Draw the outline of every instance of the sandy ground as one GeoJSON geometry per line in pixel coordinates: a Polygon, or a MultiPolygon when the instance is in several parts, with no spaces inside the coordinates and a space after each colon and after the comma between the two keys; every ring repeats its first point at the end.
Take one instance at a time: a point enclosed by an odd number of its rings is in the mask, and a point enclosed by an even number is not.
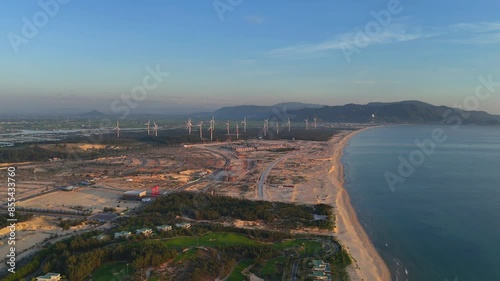
{"type": "Polygon", "coordinates": [[[358,267],[351,269],[351,280],[354,281],[362,280],[367,281],[391,281],[390,273],[386,265],[374,247],[370,239],[359,222],[355,211],[351,204],[349,196],[344,187],[344,168],[341,162],[342,153],[350,138],[361,131],[356,131],[346,136],[339,141],[332,140],[331,143],[333,150],[331,161],[333,165],[329,171],[327,184],[330,189],[334,191],[333,204],[336,211],[336,236],[339,240],[348,250],[355,260],[358,267]]]}
{"type": "MultiPolygon", "coordinates": [[[[344,187],[344,179],[343,166],[341,162],[342,153],[350,138],[361,131],[345,132],[332,138],[328,143],[322,142],[297,142],[296,146],[301,149],[297,152],[290,153],[279,163],[275,166],[269,175],[268,182],[278,181],[283,184],[294,186],[280,188],[275,184],[266,184],[264,190],[266,200],[312,204],[324,203],[334,206],[336,217],[336,227],[333,234],[348,251],[355,260],[354,265],[348,269],[352,281],[390,281],[390,274],[387,267],[359,222],[355,211],[351,205],[350,198],[344,187]],[[298,176],[303,179],[293,183],[291,179],[298,176]]],[[[310,229],[305,232],[327,235],[333,235],[322,231],[317,231],[310,229]]],[[[258,168],[265,166],[271,161],[267,162],[258,168]]]]}
{"type": "Polygon", "coordinates": [[[122,211],[128,208],[133,208],[142,203],[140,201],[122,200],[122,193],[120,192],[99,188],[83,187],[74,191],[58,191],[26,200],[18,204],[18,206],[25,207],[45,209],[64,210],[75,210],[74,206],[81,206],[92,209],[93,213],[102,212],[104,207],[115,207],[118,211],[122,211]]]}
{"type": "MultiPolygon", "coordinates": [[[[59,221],[54,218],[42,216],[38,216],[28,221],[19,223],[16,224],[16,242],[15,247],[18,260],[36,251],[41,250],[38,246],[42,244],[45,239],[50,237],[55,234],[60,235],[72,234],[76,231],[88,228],[88,226],[83,226],[73,227],[66,231],[61,229],[58,225],[59,221]]],[[[8,238],[10,231],[8,227],[0,229],[0,260],[3,260],[9,252],[10,246],[8,244],[8,238]]],[[[0,270],[4,270],[5,263],[0,263],[0,270]]]]}

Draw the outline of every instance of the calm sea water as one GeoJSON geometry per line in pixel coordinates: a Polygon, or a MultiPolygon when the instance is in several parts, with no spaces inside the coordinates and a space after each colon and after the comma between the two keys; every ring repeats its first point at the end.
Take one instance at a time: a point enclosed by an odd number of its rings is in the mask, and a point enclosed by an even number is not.
{"type": "MultiPolygon", "coordinates": [[[[343,162],[346,167],[346,187],[360,219],[375,245],[390,268],[394,280],[427,281],[500,281],[500,127],[489,127],[463,126],[456,130],[451,127],[425,126],[395,126],[375,128],[363,132],[352,138],[344,153],[343,162]],[[442,128],[447,139],[444,143],[436,145],[434,153],[425,157],[420,166],[413,166],[416,170],[402,183],[397,183],[393,193],[383,175],[388,171],[398,175],[399,155],[408,160],[410,153],[418,149],[414,141],[432,138],[432,131],[442,128]]],[[[424,154],[415,151],[413,157],[424,154]]]]}

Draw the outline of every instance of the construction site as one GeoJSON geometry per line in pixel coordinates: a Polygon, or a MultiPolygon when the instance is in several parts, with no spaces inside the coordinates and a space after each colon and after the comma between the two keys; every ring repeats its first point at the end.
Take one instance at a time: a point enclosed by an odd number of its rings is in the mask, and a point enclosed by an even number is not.
{"type": "MultiPolygon", "coordinates": [[[[27,230],[20,230],[18,235],[26,247],[20,247],[21,255],[25,255],[34,250],[34,246],[55,235],[71,235],[71,231],[83,231],[96,227],[95,222],[104,227],[110,227],[114,219],[127,215],[130,210],[152,201],[158,196],[164,196],[176,191],[197,191],[217,195],[225,195],[248,199],[290,202],[323,203],[329,195],[323,188],[322,176],[330,147],[328,142],[298,140],[239,139],[237,134],[225,141],[208,141],[212,136],[209,126],[209,134],[202,137],[203,142],[164,146],[133,142],[116,145],[91,145],[84,143],[72,143],[68,145],[48,144],[42,148],[56,151],[69,146],[76,157],[69,159],[52,158],[48,161],[1,164],[0,169],[13,165],[17,165],[17,178],[24,179],[17,184],[16,211],[34,215],[27,230]],[[55,227],[62,220],[88,220],[84,223],[66,230],[55,227]],[[84,154],[98,152],[100,157],[77,157],[84,154]],[[39,235],[33,235],[30,229],[36,229],[39,235]]],[[[155,128],[150,134],[158,133],[155,128]]],[[[2,250],[7,244],[0,244],[2,250]]],[[[339,132],[339,136],[348,132],[339,132]]]]}

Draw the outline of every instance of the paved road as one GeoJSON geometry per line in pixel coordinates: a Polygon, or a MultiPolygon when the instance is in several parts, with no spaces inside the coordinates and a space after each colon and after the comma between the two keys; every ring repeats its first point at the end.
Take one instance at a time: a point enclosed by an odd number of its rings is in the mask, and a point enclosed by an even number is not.
{"type": "Polygon", "coordinates": [[[264,185],[266,184],[267,178],[271,170],[280,162],[284,160],[289,157],[291,157],[299,153],[297,152],[295,153],[287,154],[279,158],[270,164],[261,174],[258,183],[258,193],[259,199],[265,200],[264,199],[264,185]]]}
{"type": "Polygon", "coordinates": [[[290,280],[292,281],[296,281],[297,279],[296,272],[297,274],[299,260],[296,260],[293,265],[292,267],[292,271],[290,280]]]}

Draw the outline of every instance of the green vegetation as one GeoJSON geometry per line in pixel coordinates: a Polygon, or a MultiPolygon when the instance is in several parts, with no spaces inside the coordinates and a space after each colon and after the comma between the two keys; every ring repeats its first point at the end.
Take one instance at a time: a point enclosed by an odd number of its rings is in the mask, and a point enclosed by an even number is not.
{"type": "Polygon", "coordinates": [[[267,261],[260,271],[260,275],[269,279],[279,279],[280,275],[280,272],[282,272],[279,267],[283,268],[286,264],[288,258],[284,256],[274,258],[267,261]]]}
{"type": "Polygon", "coordinates": [[[182,237],[170,239],[165,242],[164,241],[165,245],[172,247],[193,247],[197,246],[216,247],[221,247],[238,246],[242,245],[247,246],[254,246],[259,243],[244,236],[239,234],[231,233],[209,233],[198,238],[194,237],[182,237]]]}
{"type": "Polygon", "coordinates": [[[281,250],[292,248],[296,249],[297,250],[305,255],[309,256],[314,255],[322,251],[322,247],[320,243],[316,241],[312,240],[300,239],[295,239],[293,240],[287,240],[274,244],[274,247],[281,250]]]}
{"type": "Polygon", "coordinates": [[[86,221],[85,219],[77,220],[73,220],[69,219],[67,220],[63,220],[58,224],[63,230],[67,230],[71,228],[71,227],[78,226],[82,224],[86,221]]]}
{"type": "Polygon", "coordinates": [[[110,280],[116,276],[118,281],[124,277],[124,265],[128,264],[129,275],[126,280],[146,280],[146,268],[157,268],[167,262],[169,270],[174,272],[167,277],[162,271],[153,270],[150,280],[183,280],[202,281],[228,277],[228,280],[245,280],[249,277],[242,274],[242,270],[252,265],[252,273],[267,280],[288,279],[294,259],[305,260],[312,257],[319,257],[331,263],[338,281],[348,280],[344,268],[351,262],[346,252],[342,250],[337,253],[326,253],[322,245],[327,238],[309,237],[291,234],[289,229],[318,222],[309,221],[312,213],[316,214],[331,215],[331,207],[324,205],[309,206],[271,202],[242,200],[221,196],[208,196],[198,193],[182,193],[170,194],[134,211],[133,216],[121,218],[117,225],[103,233],[95,231],[72,237],[49,246],[23,267],[22,274],[9,275],[7,281],[19,280],[40,269],[42,273],[51,272],[59,272],[70,281],[82,281],[92,274],[94,280],[110,280]],[[214,212],[222,216],[222,219],[212,219],[216,222],[236,218],[244,219],[251,217],[264,221],[272,227],[281,231],[236,228],[224,226],[220,223],[197,222],[189,229],[175,228],[170,231],[160,232],[156,231],[150,236],[133,235],[128,239],[118,240],[114,239],[100,240],[90,238],[98,234],[104,234],[112,236],[114,232],[125,230],[133,232],[137,229],[146,227],[151,228],[163,224],[174,224],[179,221],[178,216],[191,217],[203,216],[208,212],[214,212]],[[268,221],[264,219],[268,214],[272,214],[268,221]],[[293,223],[294,219],[301,223],[293,223]]]}
{"type": "Polygon", "coordinates": [[[211,196],[201,193],[196,193],[180,192],[159,198],[144,208],[142,215],[131,221],[138,223],[151,222],[151,224],[158,223],[168,220],[173,220],[179,216],[186,217],[197,220],[221,221],[229,219],[237,219],[249,221],[254,221],[261,220],[271,227],[284,230],[299,229],[307,227],[323,229],[332,229],[334,226],[334,217],[332,207],[324,204],[314,205],[304,205],[276,202],[244,200],[226,196],[211,196]],[[314,220],[313,214],[324,215],[328,216],[326,220],[314,220]]]}
{"type": "MultiPolygon", "coordinates": [[[[9,217],[8,214],[0,214],[0,228],[2,228],[6,227],[10,225],[10,222],[8,222],[8,219],[12,219],[12,217],[9,217]]],[[[32,214],[22,214],[16,213],[16,215],[17,223],[18,223],[30,220],[33,216],[32,214]]]]}
{"type": "MultiPolygon", "coordinates": [[[[124,277],[127,276],[127,263],[123,262],[115,262],[117,263],[112,263],[106,264],[97,269],[92,275],[92,280],[95,281],[100,281],[119,280],[124,277]]],[[[133,274],[133,272],[131,268],[128,269],[128,275],[133,274]]]]}
{"type": "Polygon", "coordinates": [[[241,272],[245,269],[254,263],[254,260],[252,259],[245,259],[236,264],[231,272],[230,276],[225,280],[228,281],[238,281],[245,280],[245,275],[241,272]]]}

